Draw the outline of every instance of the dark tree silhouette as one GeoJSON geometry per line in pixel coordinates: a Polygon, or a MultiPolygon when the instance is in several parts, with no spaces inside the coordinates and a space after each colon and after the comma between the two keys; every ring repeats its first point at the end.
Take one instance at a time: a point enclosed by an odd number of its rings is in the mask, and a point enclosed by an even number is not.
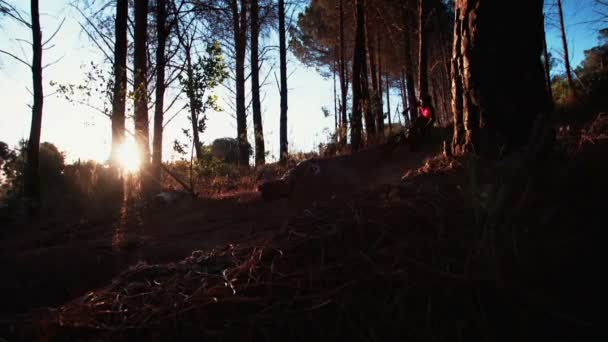
{"type": "Polygon", "coordinates": [[[563,48],[565,69],[566,69],[566,77],[568,85],[571,92],[575,91],[574,82],[573,82],[571,65],[570,64],[569,52],[565,28],[562,4],[561,0],[557,0],[557,4],[560,27],[561,39],[563,48]]]}
{"type": "Polygon", "coordinates": [[[543,68],[541,60],[543,23],[542,12],[543,0],[517,0],[510,4],[518,10],[509,15],[504,15],[504,6],[498,3],[479,0],[457,0],[456,5],[456,20],[454,30],[454,38],[452,66],[452,102],[455,124],[453,142],[455,152],[470,151],[491,157],[497,158],[514,149],[527,145],[537,116],[548,111],[549,101],[545,85],[543,68]],[[502,70],[500,83],[496,81],[495,71],[502,70]]]}
{"type": "Polygon", "coordinates": [[[233,32],[235,54],[236,94],[237,137],[239,144],[239,163],[244,166],[249,165],[249,146],[247,140],[247,121],[245,97],[245,59],[247,44],[247,0],[230,0],[231,17],[233,32]]]}
{"type": "Polygon", "coordinates": [[[149,134],[148,105],[148,89],[147,85],[148,65],[147,57],[148,1],[136,1],[134,9],[135,20],[134,35],[134,91],[135,95],[134,104],[135,126],[135,138],[141,157],[141,183],[144,194],[148,194],[150,187],[150,157],[149,134]]]}
{"type": "Polygon", "coordinates": [[[261,112],[260,87],[259,68],[259,38],[260,32],[259,9],[259,0],[251,0],[250,10],[251,44],[251,78],[252,104],[255,146],[255,162],[256,166],[265,164],[265,149],[263,127],[261,112]]]}
{"type": "Polygon", "coordinates": [[[545,75],[546,86],[549,98],[552,99],[553,97],[552,89],[552,85],[550,71],[550,59],[547,46],[545,26],[544,15],[543,18],[543,31],[542,35],[543,45],[543,59],[545,75]]]}
{"type": "Polygon", "coordinates": [[[414,84],[413,69],[410,35],[408,28],[412,28],[411,19],[411,14],[408,10],[406,3],[404,1],[401,5],[402,18],[404,27],[403,36],[403,69],[402,84],[404,99],[403,104],[404,108],[405,122],[409,120],[414,120],[416,116],[416,101],[414,84]],[[406,109],[409,107],[409,111],[410,117],[408,118],[406,109]]]}
{"type": "Polygon", "coordinates": [[[347,63],[345,46],[344,9],[344,0],[339,0],[339,54],[340,58],[339,65],[340,72],[339,73],[341,96],[341,116],[340,139],[342,144],[346,146],[347,138],[347,128],[348,124],[347,111],[348,81],[346,74],[346,69],[347,63]]]}
{"type": "Polygon", "coordinates": [[[31,15],[32,45],[33,56],[31,65],[33,86],[33,94],[32,117],[30,133],[27,150],[27,160],[25,170],[24,189],[27,202],[27,206],[31,215],[38,216],[40,212],[40,196],[39,157],[40,141],[44,98],[42,80],[42,34],[40,25],[39,0],[31,0],[31,15]]]}
{"type": "Polygon", "coordinates": [[[128,14],[128,0],[117,0],[116,7],[115,30],[114,55],[114,64],[113,69],[114,85],[112,99],[112,112],[111,116],[112,132],[112,141],[111,162],[115,167],[117,163],[117,150],[124,141],[125,133],[125,107],[127,87],[127,60],[128,40],[127,36],[128,14]]]}
{"type": "Polygon", "coordinates": [[[364,89],[367,85],[364,81],[365,76],[364,67],[366,57],[365,52],[365,0],[356,0],[356,29],[355,44],[353,58],[352,87],[352,107],[351,130],[351,143],[353,152],[359,150],[362,146],[362,114],[365,106],[364,89]]]}
{"type": "Polygon", "coordinates": [[[156,5],[156,30],[157,36],[156,59],[156,77],[155,100],[153,147],[151,173],[152,179],[154,184],[155,192],[160,190],[162,154],[163,135],[164,107],[164,100],[166,88],[165,71],[166,73],[166,46],[169,33],[167,22],[167,4],[166,0],[157,0],[156,5]]]}
{"type": "Polygon", "coordinates": [[[288,129],[288,99],[287,76],[287,57],[286,34],[285,11],[285,0],[278,0],[279,33],[280,57],[280,160],[282,163],[286,162],[288,155],[288,135],[287,137],[288,129]]]}

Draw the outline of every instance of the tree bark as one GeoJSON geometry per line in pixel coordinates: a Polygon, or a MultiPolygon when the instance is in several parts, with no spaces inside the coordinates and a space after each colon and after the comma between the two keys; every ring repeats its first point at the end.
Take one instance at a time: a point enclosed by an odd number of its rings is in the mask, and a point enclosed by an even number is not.
{"type": "Polygon", "coordinates": [[[111,117],[112,131],[111,164],[116,167],[117,166],[117,156],[118,150],[124,141],[125,135],[125,107],[127,87],[127,57],[128,41],[127,34],[128,12],[128,0],[117,0],[116,7],[115,32],[114,61],[114,82],[112,104],[112,119],[111,117]]]}
{"type": "Polygon", "coordinates": [[[548,51],[547,47],[546,36],[544,16],[543,17],[543,37],[542,35],[543,43],[543,50],[544,66],[546,85],[547,91],[549,98],[551,101],[552,104],[553,100],[552,85],[550,71],[550,63],[548,51]]]}
{"type": "Polygon", "coordinates": [[[166,55],[165,57],[166,43],[168,34],[167,29],[167,7],[166,0],[157,0],[156,25],[157,37],[156,64],[156,79],[155,102],[153,148],[152,159],[152,169],[151,174],[155,192],[160,191],[161,183],[161,172],[162,154],[163,132],[164,110],[164,97],[166,88],[165,81],[166,55]]]}
{"type": "MultiPolygon", "coordinates": [[[[196,109],[197,107],[194,91],[192,94],[188,94],[189,99],[190,117],[192,130],[193,144],[194,149],[196,156],[199,161],[203,159],[203,153],[198,126],[199,120],[198,114],[196,109]]],[[[183,43],[185,49],[186,67],[186,71],[188,78],[189,88],[193,90],[194,88],[193,81],[194,83],[194,71],[192,63],[192,55],[191,50],[192,46],[190,41],[183,43]]]]}
{"type": "Polygon", "coordinates": [[[140,175],[142,191],[146,195],[150,195],[150,158],[149,135],[148,105],[147,84],[147,33],[148,24],[147,20],[148,14],[148,1],[136,1],[134,10],[135,16],[134,41],[134,87],[135,97],[134,101],[135,131],[135,138],[141,158],[140,175]]]}
{"type": "Polygon", "coordinates": [[[346,74],[346,66],[344,21],[344,15],[343,0],[339,0],[339,27],[340,59],[340,70],[339,74],[341,93],[341,125],[340,130],[341,144],[346,145],[347,141],[347,125],[348,127],[347,108],[348,82],[346,74]]]}
{"type": "Polygon", "coordinates": [[[365,0],[356,0],[356,31],[355,44],[353,56],[352,91],[352,108],[351,131],[351,141],[352,151],[354,152],[360,149],[362,144],[362,115],[365,105],[364,89],[367,87],[365,61],[366,57],[365,40],[365,16],[364,12],[365,6],[365,0]]]}
{"type": "Polygon", "coordinates": [[[256,166],[265,165],[265,146],[261,110],[260,91],[259,68],[259,0],[252,0],[250,8],[251,44],[251,64],[252,98],[253,119],[255,146],[255,162],[256,166]]]}
{"type": "Polygon", "coordinates": [[[454,152],[472,151],[493,158],[499,158],[510,151],[525,146],[528,142],[537,116],[548,111],[549,103],[545,85],[543,67],[539,57],[542,52],[542,0],[515,0],[511,4],[515,10],[510,16],[504,15],[504,7],[499,3],[480,0],[456,0],[452,68],[452,104],[455,128],[453,142],[454,152]],[[497,84],[495,76],[496,70],[501,70],[501,80],[497,84]]]}
{"type": "Polygon", "coordinates": [[[283,163],[287,161],[288,153],[287,119],[288,103],[287,74],[287,55],[286,38],[285,15],[285,4],[284,0],[278,0],[279,12],[279,30],[280,52],[280,161],[283,163]]]}
{"type": "Polygon", "coordinates": [[[26,204],[29,214],[33,217],[39,216],[40,212],[41,202],[39,160],[39,154],[44,95],[43,95],[42,72],[42,35],[39,18],[39,0],[31,0],[31,16],[32,46],[33,56],[31,65],[33,86],[33,94],[32,117],[30,133],[27,150],[27,158],[24,177],[24,194],[27,202],[26,204]]]}
{"type": "Polygon", "coordinates": [[[249,166],[249,147],[247,141],[247,123],[245,97],[245,59],[246,49],[247,27],[246,0],[240,0],[240,10],[238,0],[231,0],[231,4],[235,51],[236,83],[236,106],[237,128],[237,137],[239,148],[239,164],[245,166],[249,166]]]}
{"type": "Polygon", "coordinates": [[[557,0],[557,4],[560,23],[561,38],[564,52],[564,60],[566,72],[566,77],[569,88],[571,92],[575,92],[574,84],[572,76],[572,72],[569,58],[569,54],[566,34],[565,31],[565,26],[564,21],[562,4],[561,0],[557,0]]]}
{"type": "Polygon", "coordinates": [[[376,54],[378,67],[377,76],[377,90],[376,88],[377,103],[376,124],[377,130],[381,137],[385,136],[384,135],[384,120],[383,89],[383,84],[382,75],[383,71],[382,58],[381,50],[380,52],[381,40],[376,33],[376,54]]]}
{"type": "Polygon", "coordinates": [[[419,0],[418,11],[419,11],[418,22],[418,41],[419,45],[418,74],[418,85],[419,99],[425,102],[425,105],[430,104],[430,98],[428,82],[428,52],[427,50],[425,26],[427,17],[429,13],[428,6],[429,0],[419,0]]]}
{"type": "Polygon", "coordinates": [[[408,117],[407,109],[408,107],[408,99],[406,89],[406,84],[404,68],[402,68],[401,72],[401,76],[399,80],[401,82],[399,82],[401,97],[403,110],[403,114],[406,121],[407,123],[408,117]]]}
{"type": "Polygon", "coordinates": [[[389,136],[392,132],[392,124],[391,111],[390,96],[390,92],[389,75],[387,74],[385,75],[386,85],[386,92],[387,112],[388,120],[389,132],[389,136]]]}
{"type": "Polygon", "coordinates": [[[414,85],[413,68],[411,54],[410,36],[408,30],[412,26],[410,18],[406,8],[405,2],[403,2],[401,7],[404,24],[404,38],[403,36],[404,57],[403,78],[405,82],[404,90],[407,100],[407,107],[404,107],[405,117],[405,122],[413,121],[416,117],[417,113],[416,99],[414,85]],[[407,108],[409,108],[409,118],[407,115],[407,108]]]}
{"type": "MultiPolygon", "coordinates": [[[[334,63],[334,64],[332,68],[333,74],[333,88],[334,110],[334,131],[335,133],[339,133],[338,129],[338,108],[337,91],[336,76],[338,64],[339,62],[335,58],[334,63]]],[[[338,138],[339,140],[339,135],[338,138]]]]}
{"type": "MultiPolygon", "coordinates": [[[[370,118],[374,123],[374,135],[376,132],[376,128],[379,133],[380,131],[380,126],[379,117],[381,117],[381,108],[379,108],[379,87],[378,80],[377,63],[379,56],[376,55],[376,46],[377,42],[376,39],[371,39],[367,39],[367,47],[369,59],[368,58],[370,69],[369,76],[371,80],[371,88],[369,102],[370,118]]],[[[369,35],[373,35],[370,32],[369,35]]]]}

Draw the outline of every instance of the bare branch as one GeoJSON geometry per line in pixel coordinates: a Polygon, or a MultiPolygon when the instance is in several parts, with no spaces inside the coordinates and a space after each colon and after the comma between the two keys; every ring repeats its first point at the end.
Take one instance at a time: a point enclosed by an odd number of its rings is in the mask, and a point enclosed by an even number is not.
{"type": "Polygon", "coordinates": [[[13,54],[9,52],[5,51],[1,49],[0,48],[0,53],[3,53],[11,57],[27,66],[28,68],[32,68],[32,66],[28,63],[24,61],[24,60],[13,54]]]}
{"type": "Polygon", "coordinates": [[[42,45],[43,47],[51,41],[56,35],[60,30],[65,22],[66,18],[64,17],[56,29],[46,41],[42,43],[42,45]]]}
{"type": "Polygon", "coordinates": [[[93,42],[100,50],[104,55],[104,56],[108,61],[112,61],[113,60],[112,58],[97,41],[93,35],[80,23],[79,24],[82,29],[93,42]]]}
{"type": "Polygon", "coordinates": [[[30,23],[22,17],[18,10],[12,5],[5,1],[1,0],[0,1],[0,5],[4,6],[5,7],[0,7],[0,13],[3,13],[9,16],[18,22],[26,26],[26,27],[30,28],[32,27],[30,23]]]}
{"type": "Polygon", "coordinates": [[[46,69],[46,68],[56,64],[62,60],[65,56],[66,55],[64,55],[60,57],[54,61],[46,64],[42,67],[42,69],[46,69]]]}

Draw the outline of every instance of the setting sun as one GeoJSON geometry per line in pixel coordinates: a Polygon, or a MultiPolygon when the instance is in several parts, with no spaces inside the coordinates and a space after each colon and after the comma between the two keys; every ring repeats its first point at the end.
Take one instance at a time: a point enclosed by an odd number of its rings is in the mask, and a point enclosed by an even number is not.
{"type": "Polygon", "coordinates": [[[133,173],[139,171],[141,159],[138,149],[135,143],[132,141],[126,140],[121,146],[118,152],[118,161],[122,169],[128,172],[133,173]]]}

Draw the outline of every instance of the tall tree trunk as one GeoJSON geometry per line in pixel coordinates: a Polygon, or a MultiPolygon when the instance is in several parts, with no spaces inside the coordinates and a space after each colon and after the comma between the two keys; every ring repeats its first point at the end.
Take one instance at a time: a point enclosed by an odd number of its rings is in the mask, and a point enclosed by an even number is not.
{"type": "Polygon", "coordinates": [[[389,77],[388,72],[385,76],[386,84],[386,92],[387,112],[388,120],[389,132],[389,136],[392,132],[392,120],[391,116],[392,116],[391,112],[390,95],[390,90],[389,77]]]}
{"type": "Polygon", "coordinates": [[[439,31],[439,44],[441,57],[442,61],[440,70],[441,78],[440,86],[442,98],[441,100],[442,104],[444,121],[446,125],[450,125],[453,116],[451,112],[450,97],[451,96],[450,87],[451,82],[450,75],[450,69],[451,57],[448,50],[450,45],[449,36],[447,38],[441,27],[441,23],[439,16],[435,16],[437,25],[436,27],[439,31]]]}
{"type": "Polygon", "coordinates": [[[343,4],[344,0],[339,0],[339,27],[340,59],[340,70],[339,74],[341,93],[341,125],[340,130],[341,144],[346,145],[347,141],[347,128],[348,124],[347,111],[348,82],[346,74],[346,59],[344,23],[344,11],[343,4]]]}
{"type": "Polygon", "coordinates": [[[124,140],[125,134],[125,107],[127,87],[127,56],[128,42],[127,34],[128,12],[128,0],[117,0],[116,7],[115,32],[114,61],[113,74],[114,72],[114,82],[112,104],[112,119],[111,117],[112,131],[111,164],[117,167],[117,153],[124,140]]]}
{"type": "Polygon", "coordinates": [[[33,95],[32,116],[30,133],[27,150],[27,158],[24,177],[24,194],[27,201],[27,208],[30,215],[34,217],[39,216],[41,203],[39,160],[39,154],[44,94],[43,96],[42,73],[42,35],[39,18],[39,0],[31,0],[31,16],[32,46],[33,56],[31,65],[33,86],[33,95]]]}
{"type": "Polygon", "coordinates": [[[263,165],[265,164],[265,148],[263,128],[261,112],[260,89],[259,70],[259,7],[258,0],[252,0],[250,8],[251,42],[251,64],[252,98],[253,119],[255,142],[255,162],[256,166],[263,165]]]}
{"type": "Polygon", "coordinates": [[[419,24],[418,29],[419,56],[418,63],[418,85],[419,99],[427,103],[424,104],[429,106],[430,98],[428,83],[428,71],[427,73],[428,66],[427,62],[428,60],[428,56],[425,27],[427,17],[429,13],[428,8],[429,0],[419,0],[418,11],[419,9],[418,24],[419,24]]]}
{"type": "Polygon", "coordinates": [[[362,48],[363,58],[361,63],[362,67],[361,73],[362,91],[362,97],[364,116],[366,139],[369,144],[375,140],[376,132],[376,128],[374,111],[370,88],[370,76],[368,58],[368,47],[367,43],[368,39],[367,26],[367,5],[364,5],[362,17],[363,17],[363,43],[362,48]]]}
{"type": "Polygon", "coordinates": [[[383,74],[382,55],[380,50],[381,40],[376,33],[376,54],[378,67],[377,76],[377,103],[376,126],[381,138],[384,134],[384,120],[383,89],[383,85],[382,72],[383,74]]]}
{"type": "Polygon", "coordinates": [[[552,85],[550,71],[550,63],[548,51],[547,47],[546,36],[544,16],[543,17],[543,34],[542,38],[543,42],[543,52],[544,66],[546,85],[548,95],[551,100],[553,104],[553,100],[552,85]]]}
{"type": "Polygon", "coordinates": [[[545,87],[543,67],[539,57],[542,52],[542,0],[515,0],[510,4],[515,10],[508,16],[504,15],[504,6],[499,3],[480,0],[457,0],[455,10],[454,44],[452,63],[452,102],[455,129],[454,136],[454,151],[457,153],[468,150],[491,157],[499,157],[510,150],[519,148],[528,143],[537,116],[547,111],[550,105],[545,87]],[[496,83],[495,70],[503,70],[501,81],[496,83]],[[514,27],[513,22],[520,23],[514,27]],[[488,54],[495,57],[487,58],[488,54]]]}
{"type": "Polygon", "coordinates": [[[285,6],[285,0],[278,0],[279,12],[279,30],[280,52],[280,161],[284,163],[287,159],[288,155],[287,119],[288,103],[287,74],[287,52],[286,41],[285,6]]]}
{"type": "Polygon", "coordinates": [[[401,71],[401,76],[399,80],[401,82],[399,82],[401,97],[403,110],[403,114],[406,121],[407,123],[408,118],[408,114],[406,109],[408,108],[408,99],[406,90],[406,86],[405,73],[403,67],[401,71]]]}
{"type": "Polygon", "coordinates": [[[247,123],[245,97],[245,59],[246,49],[247,27],[246,0],[240,0],[240,10],[238,0],[231,0],[233,28],[234,33],[236,74],[236,106],[237,128],[237,137],[239,148],[239,164],[245,166],[249,166],[249,146],[247,140],[247,123]]]}
{"type": "Polygon", "coordinates": [[[165,78],[166,58],[165,54],[167,35],[167,7],[166,0],[157,0],[156,25],[158,44],[156,52],[156,78],[154,126],[152,162],[152,169],[151,174],[155,192],[160,191],[161,183],[161,171],[162,155],[163,133],[164,109],[164,99],[166,87],[165,84],[165,78]]]}
{"type": "MultiPolygon", "coordinates": [[[[380,127],[379,116],[381,117],[380,113],[382,109],[378,107],[379,87],[378,82],[377,61],[379,57],[376,54],[376,47],[377,41],[368,37],[367,42],[367,47],[368,51],[370,71],[369,76],[371,80],[371,87],[369,103],[371,118],[372,121],[374,121],[374,129],[377,129],[380,133],[380,127]]],[[[373,34],[368,31],[369,36],[373,34]]]]}
{"type": "Polygon", "coordinates": [[[365,40],[365,0],[356,0],[356,20],[357,18],[356,29],[355,44],[353,56],[352,91],[352,108],[351,131],[351,139],[352,151],[355,152],[361,148],[362,130],[362,115],[365,105],[365,101],[363,93],[364,89],[367,85],[364,79],[366,78],[365,61],[366,57],[365,40]]]}
{"type": "Polygon", "coordinates": [[[140,174],[142,190],[145,196],[150,195],[150,158],[149,135],[148,105],[147,84],[147,33],[148,1],[135,1],[134,56],[134,88],[135,96],[134,103],[135,137],[141,158],[141,170],[140,174]]]}
{"type": "MultiPolygon", "coordinates": [[[[199,161],[203,159],[203,155],[202,144],[200,138],[200,133],[198,128],[199,124],[199,119],[198,114],[196,109],[197,107],[196,103],[197,99],[195,94],[193,92],[188,94],[191,124],[192,128],[193,146],[196,156],[199,161]]],[[[183,44],[185,49],[186,67],[186,71],[188,79],[189,84],[188,88],[193,90],[195,87],[193,83],[194,81],[194,71],[192,62],[191,41],[183,44]]]]}
{"type": "Polygon", "coordinates": [[[569,54],[566,34],[565,31],[565,26],[564,21],[562,4],[561,0],[557,0],[557,4],[560,23],[561,38],[564,52],[564,60],[566,72],[566,77],[569,88],[571,92],[575,92],[574,84],[572,76],[572,72],[569,58],[569,54]]]}
{"type": "Polygon", "coordinates": [[[338,106],[337,93],[336,74],[338,62],[335,58],[334,63],[332,70],[333,72],[333,88],[334,108],[334,119],[335,123],[334,132],[338,134],[338,106]]]}
{"type": "Polygon", "coordinates": [[[405,117],[405,122],[412,121],[416,118],[417,111],[413,72],[413,67],[411,55],[411,45],[410,36],[408,29],[412,27],[409,13],[406,8],[406,2],[403,2],[401,7],[404,24],[404,35],[403,39],[404,55],[403,79],[405,82],[404,90],[407,98],[407,107],[404,107],[405,117]],[[409,108],[409,117],[407,117],[407,108],[409,108]]]}

